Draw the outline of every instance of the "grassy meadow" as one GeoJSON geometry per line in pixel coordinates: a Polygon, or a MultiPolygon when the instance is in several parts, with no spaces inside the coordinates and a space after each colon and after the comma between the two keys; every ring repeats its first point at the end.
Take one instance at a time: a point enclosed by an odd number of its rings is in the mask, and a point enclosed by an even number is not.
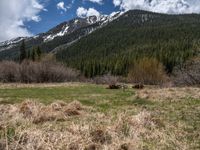
{"type": "Polygon", "coordinates": [[[132,89],[131,86],[127,89],[112,90],[108,89],[103,85],[97,85],[86,83],[63,83],[61,84],[1,84],[0,87],[0,118],[0,149],[18,149],[33,149],[80,150],[129,150],[142,149],[146,150],[169,149],[192,150],[200,149],[200,88],[169,88],[147,87],[141,90],[132,89]]]}

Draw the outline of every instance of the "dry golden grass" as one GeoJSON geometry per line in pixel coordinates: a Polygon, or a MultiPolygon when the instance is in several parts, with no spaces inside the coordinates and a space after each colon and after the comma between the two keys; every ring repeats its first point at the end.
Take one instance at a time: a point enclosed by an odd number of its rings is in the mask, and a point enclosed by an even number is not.
{"type": "MultiPolygon", "coordinates": [[[[20,90],[25,90],[21,87],[33,86],[38,87],[70,86],[71,93],[77,92],[74,99],[81,98],[79,99],[89,98],[93,105],[84,105],[78,101],[53,101],[53,103],[45,103],[49,105],[30,99],[26,101],[12,104],[4,103],[0,104],[0,150],[71,150],[142,150],[146,149],[155,150],[194,150],[199,149],[200,145],[200,104],[200,89],[196,88],[164,88],[146,87],[142,90],[131,91],[130,87],[127,91],[106,90],[105,87],[93,85],[89,87],[85,86],[77,91],[78,83],[73,84],[68,84],[28,85],[15,85],[20,87],[20,90]],[[109,98],[110,94],[118,96],[109,98]],[[89,90],[96,89],[95,93],[89,90]],[[86,87],[88,89],[83,92],[86,87]],[[97,99],[92,99],[94,97],[97,99]]],[[[12,97],[14,90],[9,93],[12,97]]],[[[67,88],[60,93],[67,92],[67,88]]],[[[63,96],[70,96],[69,93],[63,96]]],[[[7,86],[11,88],[11,84],[7,86]]],[[[58,96],[59,92],[55,94],[58,96]]],[[[47,95],[49,93],[45,91],[47,95]]],[[[20,95],[24,96],[24,93],[20,95]]]]}
{"type": "Polygon", "coordinates": [[[0,89],[13,88],[13,89],[18,88],[33,88],[35,87],[40,88],[40,87],[42,88],[51,87],[49,88],[53,87],[51,88],[56,87],[65,87],[63,86],[67,87],[65,86],[70,87],[79,87],[83,85],[77,82],[66,82],[64,83],[44,83],[46,84],[42,83],[34,83],[30,84],[16,83],[0,83],[0,89]]]}
{"type": "Polygon", "coordinates": [[[169,131],[165,130],[168,128],[175,128],[166,124],[166,129],[162,129],[159,126],[159,121],[154,119],[154,113],[144,110],[142,110],[134,115],[130,115],[128,111],[124,112],[120,112],[114,115],[111,111],[109,115],[98,112],[93,109],[84,106],[77,101],[67,104],[61,101],[52,103],[52,104],[46,106],[40,103],[29,101],[22,102],[24,103],[13,105],[1,105],[0,110],[1,114],[0,119],[2,132],[1,136],[4,137],[0,142],[0,147],[7,148],[10,150],[20,149],[25,150],[29,149],[40,150],[48,150],[50,149],[57,150],[131,150],[144,149],[146,140],[151,140],[160,144],[160,147],[152,147],[152,149],[163,149],[166,145],[170,145],[172,141],[177,149],[187,149],[187,143],[179,142],[175,136],[178,133],[169,134],[169,131]]]}
{"type": "Polygon", "coordinates": [[[178,100],[190,98],[195,99],[200,99],[200,88],[189,87],[177,88],[154,88],[148,87],[150,88],[144,88],[146,89],[136,91],[136,97],[144,99],[155,100],[153,101],[164,100],[178,100]]]}

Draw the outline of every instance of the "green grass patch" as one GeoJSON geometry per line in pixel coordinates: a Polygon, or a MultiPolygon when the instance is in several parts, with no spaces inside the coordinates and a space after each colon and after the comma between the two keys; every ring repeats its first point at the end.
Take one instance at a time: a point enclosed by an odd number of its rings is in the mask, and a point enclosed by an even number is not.
{"type": "Polygon", "coordinates": [[[81,86],[68,86],[46,87],[28,87],[10,88],[0,89],[0,99],[2,99],[1,104],[12,103],[18,103],[28,99],[36,100],[43,103],[48,104],[54,102],[52,101],[61,100],[66,102],[70,102],[76,100],[77,100],[86,105],[93,106],[106,107],[104,106],[103,106],[102,102],[109,102],[107,103],[112,104],[117,105],[115,104],[126,105],[130,103],[126,101],[135,94],[134,93],[132,89],[126,90],[127,91],[119,90],[111,90],[104,88],[106,87],[101,85],[85,84],[81,84],[81,86]]]}

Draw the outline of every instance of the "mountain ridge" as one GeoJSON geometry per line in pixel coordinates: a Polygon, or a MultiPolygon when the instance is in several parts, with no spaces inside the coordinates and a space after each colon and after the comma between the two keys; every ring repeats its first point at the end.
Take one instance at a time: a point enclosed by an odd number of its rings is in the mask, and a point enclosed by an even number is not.
{"type": "Polygon", "coordinates": [[[8,54],[12,53],[15,55],[19,54],[18,53],[20,44],[22,40],[25,40],[27,46],[27,50],[34,46],[41,46],[41,47],[45,52],[49,52],[53,50],[57,47],[63,44],[69,44],[76,40],[80,39],[83,36],[85,36],[96,30],[98,28],[103,26],[112,21],[121,15],[121,12],[117,12],[114,14],[108,15],[92,16],[85,18],[75,18],[71,20],[61,23],[48,31],[44,33],[41,33],[37,35],[30,37],[20,37],[16,38],[6,41],[0,43],[0,59],[2,59],[11,57],[13,57],[8,54]],[[2,57],[2,52],[3,54],[5,51],[5,53],[2,57]]]}

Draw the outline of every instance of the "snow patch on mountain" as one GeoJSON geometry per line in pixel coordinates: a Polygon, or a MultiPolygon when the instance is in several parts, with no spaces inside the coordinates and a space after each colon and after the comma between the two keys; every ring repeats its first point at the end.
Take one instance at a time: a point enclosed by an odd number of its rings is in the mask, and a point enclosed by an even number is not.
{"type": "Polygon", "coordinates": [[[19,37],[17,38],[16,38],[6,41],[0,43],[0,46],[5,46],[14,44],[18,43],[27,37],[19,37]]]}
{"type": "Polygon", "coordinates": [[[47,42],[54,39],[55,38],[61,36],[63,36],[68,33],[69,26],[67,24],[64,28],[63,26],[63,29],[59,32],[55,34],[46,36],[45,38],[44,36],[44,42],[47,42]]]}
{"type": "MultiPolygon", "coordinates": [[[[96,23],[99,23],[99,27],[100,27],[108,23],[109,22],[110,22],[117,18],[123,14],[123,12],[115,12],[110,15],[106,15],[92,16],[85,18],[85,21],[84,21],[79,18],[73,20],[73,24],[71,24],[68,22],[65,23],[67,24],[63,26],[62,30],[55,33],[50,33],[50,34],[43,37],[45,43],[46,42],[50,41],[52,40],[56,38],[56,37],[60,37],[70,33],[71,29],[73,32],[74,28],[77,28],[77,26],[84,22],[85,23],[88,25],[92,25],[96,23]],[[67,31],[69,30],[70,28],[70,31],[67,31]]],[[[89,34],[96,30],[93,27],[89,32],[88,30],[88,34],[89,34]]]]}

